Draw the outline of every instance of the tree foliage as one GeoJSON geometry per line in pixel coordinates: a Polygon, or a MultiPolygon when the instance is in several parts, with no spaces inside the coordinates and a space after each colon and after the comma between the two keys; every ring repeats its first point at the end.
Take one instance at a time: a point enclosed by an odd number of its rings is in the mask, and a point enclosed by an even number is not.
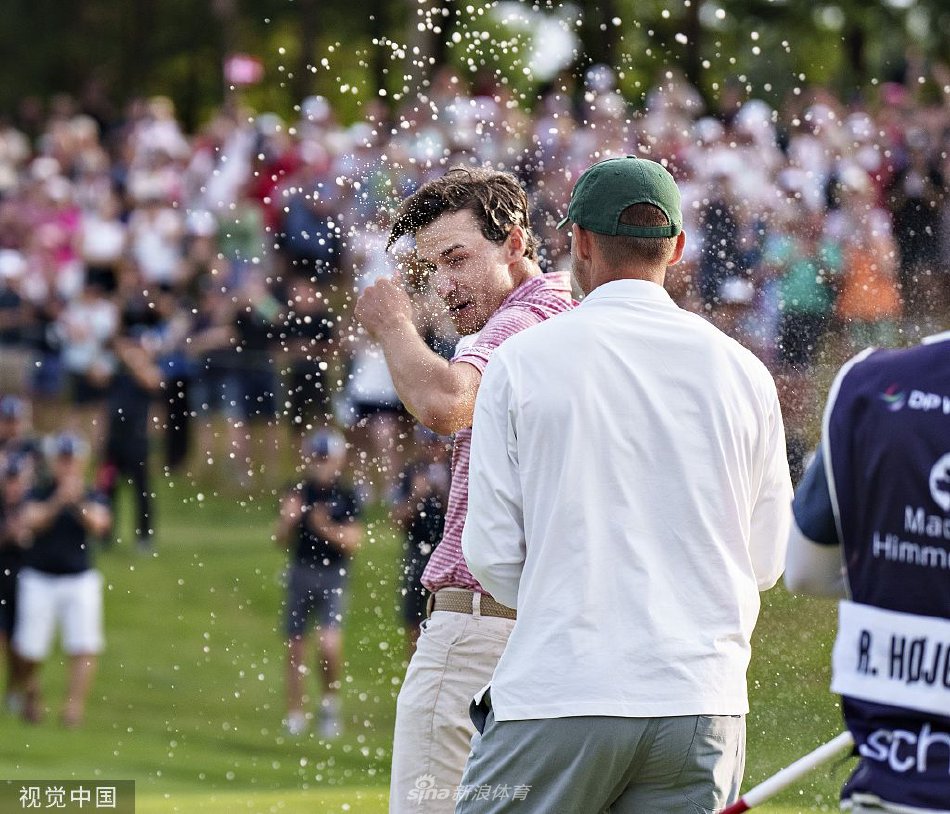
{"type": "MultiPolygon", "coordinates": [[[[15,116],[24,99],[66,92],[83,99],[120,106],[131,97],[161,93],[172,97],[189,125],[194,126],[232,91],[223,84],[222,63],[229,52],[255,54],[266,66],[263,84],[240,91],[252,107],[287,113],[309,93],[328,95],[345,117],[354,118],[368,99],[379,98],[394,101],[423,85],[439,62],[454,63],[463,74],[478,71],[517,87],[526,104],[531,104],[539,82],[523,69],[527,34],[505,30],[489,12],[499,3],[480,0],[316,0],[139,0],[129,4],[110,0],[6,0],[4,26],[0,27],[0,56],[7,80],[0,89],[0,111],[15,116]]],[[[800,83],[826,83],[846,97],[876,82],[900,78],[911,67],[950,61],[950,7],[942,0],[833,0],[817,4],[810,0],[583,0],[573,3],[536,0],[534,10],[561,18],[581,43],[571,70],[578,74],[594,61],[612,65],[632,99],[647,89],[659,72],[675,68],[685,74],[712,100],[728,82],[739,81],[760,96],[778,98],[800,83]]]]}

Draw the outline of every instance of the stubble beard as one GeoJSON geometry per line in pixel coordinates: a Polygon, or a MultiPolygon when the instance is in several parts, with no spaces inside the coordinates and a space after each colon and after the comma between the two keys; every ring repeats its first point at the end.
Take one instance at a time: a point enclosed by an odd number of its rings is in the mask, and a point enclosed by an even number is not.
{"type": "Polygon", "coordinates": [[[585,295],[589,293],[589,291],[584,282],[584,279],[580,270],[580,265],[575,257],[572,253],[571,262],[570,274],[573,287],[582,291],[585,295]]]}

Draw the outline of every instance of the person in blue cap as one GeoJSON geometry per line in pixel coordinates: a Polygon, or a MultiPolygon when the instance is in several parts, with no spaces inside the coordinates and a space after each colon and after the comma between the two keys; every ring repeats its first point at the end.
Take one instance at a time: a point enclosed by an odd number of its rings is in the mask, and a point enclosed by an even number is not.
{"type": "Polygon", "coordinates": [[[31,404],[25,398],[11,394],[0,396],[0,459],[10,460],[14,458],[21,458],[20,463],[29,467],[31,474],[36,474],[42,459],[39,440],[31,431],[31,404]]]}
{"type": "Polygon", "coordinates": [[[105,533],[111,525],[111,511],[106,500],[86,486],[84,474],[89,452],[88,444],[81,437],[68,433],[61,433],[49,439],[47,450],[51,480],[30,492],[22,511],[22,522],[31,539],[17,582],[18,605],[13,647],[24,668],[13,693],[22,698],[22,713],[27,720],[37,721],[42,714],[38,677],[39,669],[49,653],[57,626],[61,631],[63,649],[68,659],[68,679],[66,695],[61,712],[61,723],[71,728],[83,722],[86,701],[97,669],[98,656],[104,646],[102,574],[93,566],[91,554],[93,540],[105,533]]]}
{"type": "Polygon", "coordinates": [[[17,702],[11,691],[17,682],[20,669],[20,661],[12,649],[11,642],[16,620],[16,584],[30,540],[23,518],[23,507],[32,482],[32,468],[24,456],[9,456],[0,463],[0,661],[4,662],[2,679],[8,708],[17,702]]]}
{"type": "Polygon", "coordinates": [[[341,731],[339,691],[342,665],[342,620],[351,559],[361,543],[363,529],[359,518],[360,508],[355,493],[344,481],[347,450],[343,436],[335,430],[321,429],[306,439],[303,445],[305,468],[302,480],[287,490],[281,500],[276,536],[278,545],[286,546],[290,555],[286,602],[286,628],[288,655],[286,680],[287,694],[286,730],[292,735],[303,735],[308,730],[313,714],[307,710],[308,696],[305,689],[307,644],[311,632],[315,637],[322,691],[318,715],[318,732],[323,737],[336,737],[341,731]]]}

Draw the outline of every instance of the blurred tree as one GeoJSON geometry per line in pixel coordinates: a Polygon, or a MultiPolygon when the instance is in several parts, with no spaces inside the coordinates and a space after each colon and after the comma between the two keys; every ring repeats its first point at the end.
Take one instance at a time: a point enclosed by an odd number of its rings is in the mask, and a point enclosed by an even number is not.
{"type": "Polygon", "coordinates": [[[618,16],[619,8],[618,0],[586,0],[581,4],[582,14],[581,38],[585,45],[584,58],[591,64],[602,64],[611,65],[615,64],[619,29],[613,22],[618,16]]]}
{"type": "Polygon", "coordinates": [[[826,83],[846,96],[876,80],[894,79],[908,70],[907,53],[917,54],[913,70],[926,72],[933,61],[950,62],[950,5],[944,0],[739,0],[685,0],[680,5],[663,0],[534,0],[533,4],[486,0],[333,0],[137,0],[132,4],[105,0],[6,0],[0,36],[0,66],[8,80],[0,88],[0,113],[16,115],[26,100],[67,92],[94,106],[100,118],[132,97],[162,93],[173,98],[190,128],[225,99],[222,63],[226,54],[243,50],[263,60],[266,72],[263,85],[240,92],[252,106],[289,114],[302,98],[315,92],[328,96],[346,119],[358,116],[363,102],[384,95],[390,101],[414,92],[440,63],[451,62],[466,76],[486,74],[515,87],[524,103],[530,105],[543,81],[526,71],[532,32],[505,24],[498,10],[512,7],[561,19],[583,41],[574,65],[579,74],[592,62],[605,62],[617,69],[623,89],[635,99],[648,88],[660,69],[680,68],[714,104],[729,80],[775,103],[790,89],[803,83],[826,83]]]}

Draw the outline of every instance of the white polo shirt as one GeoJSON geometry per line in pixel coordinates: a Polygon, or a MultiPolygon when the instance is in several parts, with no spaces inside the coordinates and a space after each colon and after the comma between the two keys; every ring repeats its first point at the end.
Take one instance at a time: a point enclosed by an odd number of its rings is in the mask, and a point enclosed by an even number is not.
{"type": "Polygon", "coordinates": [[[498,721],[587,715],[633,717],[745,713],[748,709],[746,677],[752,631],[759,611],[759,591],[771,587],[781,574],[790,519],[791,488],[779,402],[771,375],[752,354],[697,315],[678,308],[661,286],[646,281],[622,280],[601,285],[576,308],[509,339],[495,354],[483,377],[476,404],[471,455],[469,506],[462,547],[471,572],[498,601],[518,609],[518,620],[492,682],[492,705],[498,721]]]}

